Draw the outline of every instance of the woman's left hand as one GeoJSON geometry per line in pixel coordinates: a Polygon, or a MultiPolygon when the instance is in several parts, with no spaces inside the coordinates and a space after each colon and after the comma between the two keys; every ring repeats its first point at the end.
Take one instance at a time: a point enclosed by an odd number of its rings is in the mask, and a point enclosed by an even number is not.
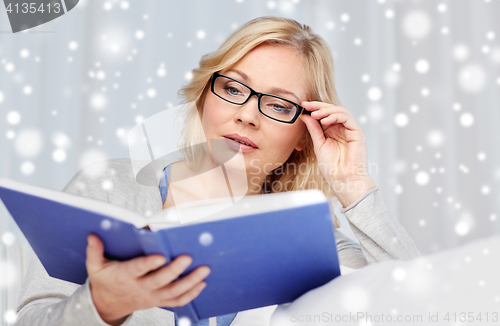
{"type": "Polygon", "coordinates": [[[301,114],[300,118],[306,125],[313,141],[315,153],[320,171],[333,190],[343,207],[347,207],[369,190],[376,186],[369,174],[367,161],[366,138],[364,131],[360,128],[350,112],[344,107],[317,101],[300,103],[306,110],[311,111],[311,116],[301,114]]]}

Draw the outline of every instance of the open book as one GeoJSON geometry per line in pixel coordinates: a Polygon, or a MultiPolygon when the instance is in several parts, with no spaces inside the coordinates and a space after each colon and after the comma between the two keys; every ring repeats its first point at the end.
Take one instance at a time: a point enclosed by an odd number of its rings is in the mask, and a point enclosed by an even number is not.
{"type": "Polygon", "coordinates": [[[193,262],[182,276],[202,265],[209,265],[212,273],[205,279],[207,286],[198,297],[184,307],[166,308],[197,322],[201,319],[266,306],[291,302],[306,292],[322,285],[340,275],[335,239],[329,202],[320,190],[309,190],[248,196],[228,206],[227,198],[213,199],[183,204],[169,208],[149,217],[145,217],[118,206],[106,202],[35,186],[7,179],[0,179],[0,198],[27,239],[50,276],[83,285],[87,277],[85,264],[87,237],[90,233],[97,234],[104,243],[106,256],[112,259],[125,260],[149,254],[161,254],[167,258],[167,263],[183,253],[192,256],[193,262]],[[205,218],[198,218],[203,210],[205,218]]]}

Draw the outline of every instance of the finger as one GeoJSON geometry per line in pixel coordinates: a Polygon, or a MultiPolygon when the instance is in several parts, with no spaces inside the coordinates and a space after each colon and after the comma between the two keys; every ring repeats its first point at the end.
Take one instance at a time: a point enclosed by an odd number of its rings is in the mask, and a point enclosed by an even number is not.
{"type": "Polygon", "coordinates": [[[311,104],[313,102],[307,102],[305,101],[301,103],[301,106],[308,111],[314,112],[315,111],[320,109],[320,107],[319,105],[315,105],[311,104]]]}
{"type": "Polygon", "coordinates": [[[169,284],[179,277],[189,266],[192,262],[191,256],[183,255],[178,257],[167,266],[160,269],[142,277],[140,281],[146,287],[150,289],[158,289],[164,286],[169,284]]]}
{"type": "Polygon", "coordinates": [[[318,119],[318,120],[327,116],[331,114],[337,113],[341,113],[346,114],[352,118],[353,119],[354,119],[353,115],[346,109],[344,107],[334,106],[330,106],[328,107],[320,108],[317,110],[312,112],[311,115],[313,118],[318,119]]]}
{"type": "Polygon", "coordinates": [[[123,262],[124,267],[126,271],[131,277],[138,278],[146,274],[151,271],[155,270],[165,264],[166,260],[162,255],[158,255],[150,255],[136,258],[123,262]]]}
{"type": "Polygon", "coordinates": [[[164,299],[160,301],[160,306],[167,307],[176,307],[183,306],[187,304],[196,298],[206,286],[206,282],[201,282],[187,292],[178,297],[174,298],[164,299]]]}
{"type": "Polygon", "coordinates": [[[344,106],[327,103],[318,101],[314,101],[308,102],[304,101],[302,106],[308,110],[311,111],[322,111],[326,109],[327,110],[334,110],[331,112],[342,112],[346,113],[350,115],[354,118],[354,117],[350,111],[346,108],[344,106]]]}
{"type": "Polygon", "coordinates": [[[352,131],[359,130],[361,129],[352,117],[347,114],[343,113],[333,113],[318,121],[324,126],[327,126],[340,123],[341,124],[347,129],[352,131]]]}
{"type": "Polygon", "coordinates": [[[184,277],[166,286],[165,288],[168,289],[168,294],[173,298],[177,297],[188,291],[195,286],[200,282],[206,278],[210,273],[210,268],[207,266],[201,266],[184,277]]]}
{"type": "Polygon", "coordinates": [[[88,243],[86,249],[86,265],[87,271],[89,275],[93,274],[102,269],[107,260],[104,256],[104,246],[102,242],[99,237],[91,233],[87,238],[88,243]]]}
{"type": "Polygon", "coordinates": [[[320,123],[315,119],[309,116],[305,115],[300,115],[300,119],[305,123],[308,130],[311,135],[313,142],[315,148],[319,148],[326,140],[323,129],[321,127],[320,123]]]}

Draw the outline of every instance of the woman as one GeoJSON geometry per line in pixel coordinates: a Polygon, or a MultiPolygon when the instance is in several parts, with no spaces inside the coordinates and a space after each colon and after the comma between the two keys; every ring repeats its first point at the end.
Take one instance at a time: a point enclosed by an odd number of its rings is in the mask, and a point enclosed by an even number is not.
{"type": "MultiPolygon", "coordinates": [[[[379,192],[367,170],[365,135],[348,110],[339,105],[334,82],[333,60],[327,43],[307,26],[285,18],[261,17],[247,23],[229,37],[216,52],[204,56],[190,83],[179,92],[187,102],[195,101],[197,110],[184,112],[188,118],[185,131],[185,159],[168,166],[164,175],[182,178],[198,174],[200,186],[210,187],[212,179],[196,172],[211,170],[218,156],[191,146],[197,135],[189,121],[200,118],[206,139],[227,142],[229,149],[242,154],[244,165],[226,162],[227,174],[246,175],[245,195],[259,195],[271,183],[270,192],[318,188],[330,197],[337,197],[343,206],[343,211],[360,242],[360,246],[335,229],[340,264],[357,269],[371,262],[393,259],[409,259],[419,255],[418,249],[395,218],[388,212],[379,192]],[[290,165],[298,166],[298,169],[286,169],[290,165]]],[[[123,262],[109,261],[104,258],[104,246],[97,237],[90,235],[87,250],[87,269],[89,277],[85,285],[79,286],[50,278],[34,254],[21,294],[18,325],[174,325],[174,315],[156,306],[172,307],[185,305],[196,297],[207,284],[202,280],[211,272],[207,266],[199,267],[181,280],[173,281],[192,263],[189,256],[180,256],[163,268],[164,258],[156,254],[123,262]]],[[[160,188],[139,185],[135,180],[129,160],[113,160],[87,167],[76,175],[63,191],[108,201],[142,214],[155,212],[174,205],[171,191],[160,193],[160,188]],[[104,181],[114,184],[112,189],[100,187],[104,181]]],[[[244,318],[244,314],[218,317],[218,324],[228,325],[244,318]]],[[[204,196],[192,188],[187,200],[195,200],[204,196]]],[[[220,187],[211,187],[215,197],[224,195],[220,187]]],[[[170,189],[160,184],[162,190],[170,189]]]]}

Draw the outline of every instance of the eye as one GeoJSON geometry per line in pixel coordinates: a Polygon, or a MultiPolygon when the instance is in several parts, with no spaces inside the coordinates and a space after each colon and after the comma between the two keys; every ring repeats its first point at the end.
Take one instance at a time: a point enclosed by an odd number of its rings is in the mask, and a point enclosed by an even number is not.
{"type": "Polygon", "coordinates": [[[284,106],[280,103],[270,103],[270,107],[271,106],[273,111],[280,114],[287,115],[291,113],[293,109],[294,108],[289,108],[285,106],[284,106]]]}
{"type": "Polygon", "coordinates": [[[240,91],[238,89],[228,86],[227,85],[224,89],[231,95],[235,95],[233,96],[239,95],[240,91]]]}
{"type": "Polygon", "coordinates": [[[275,104],[274,105],[274,109],[279,112],[285,111],[288,110],[288,109],[282,106],[275,104]]]}

